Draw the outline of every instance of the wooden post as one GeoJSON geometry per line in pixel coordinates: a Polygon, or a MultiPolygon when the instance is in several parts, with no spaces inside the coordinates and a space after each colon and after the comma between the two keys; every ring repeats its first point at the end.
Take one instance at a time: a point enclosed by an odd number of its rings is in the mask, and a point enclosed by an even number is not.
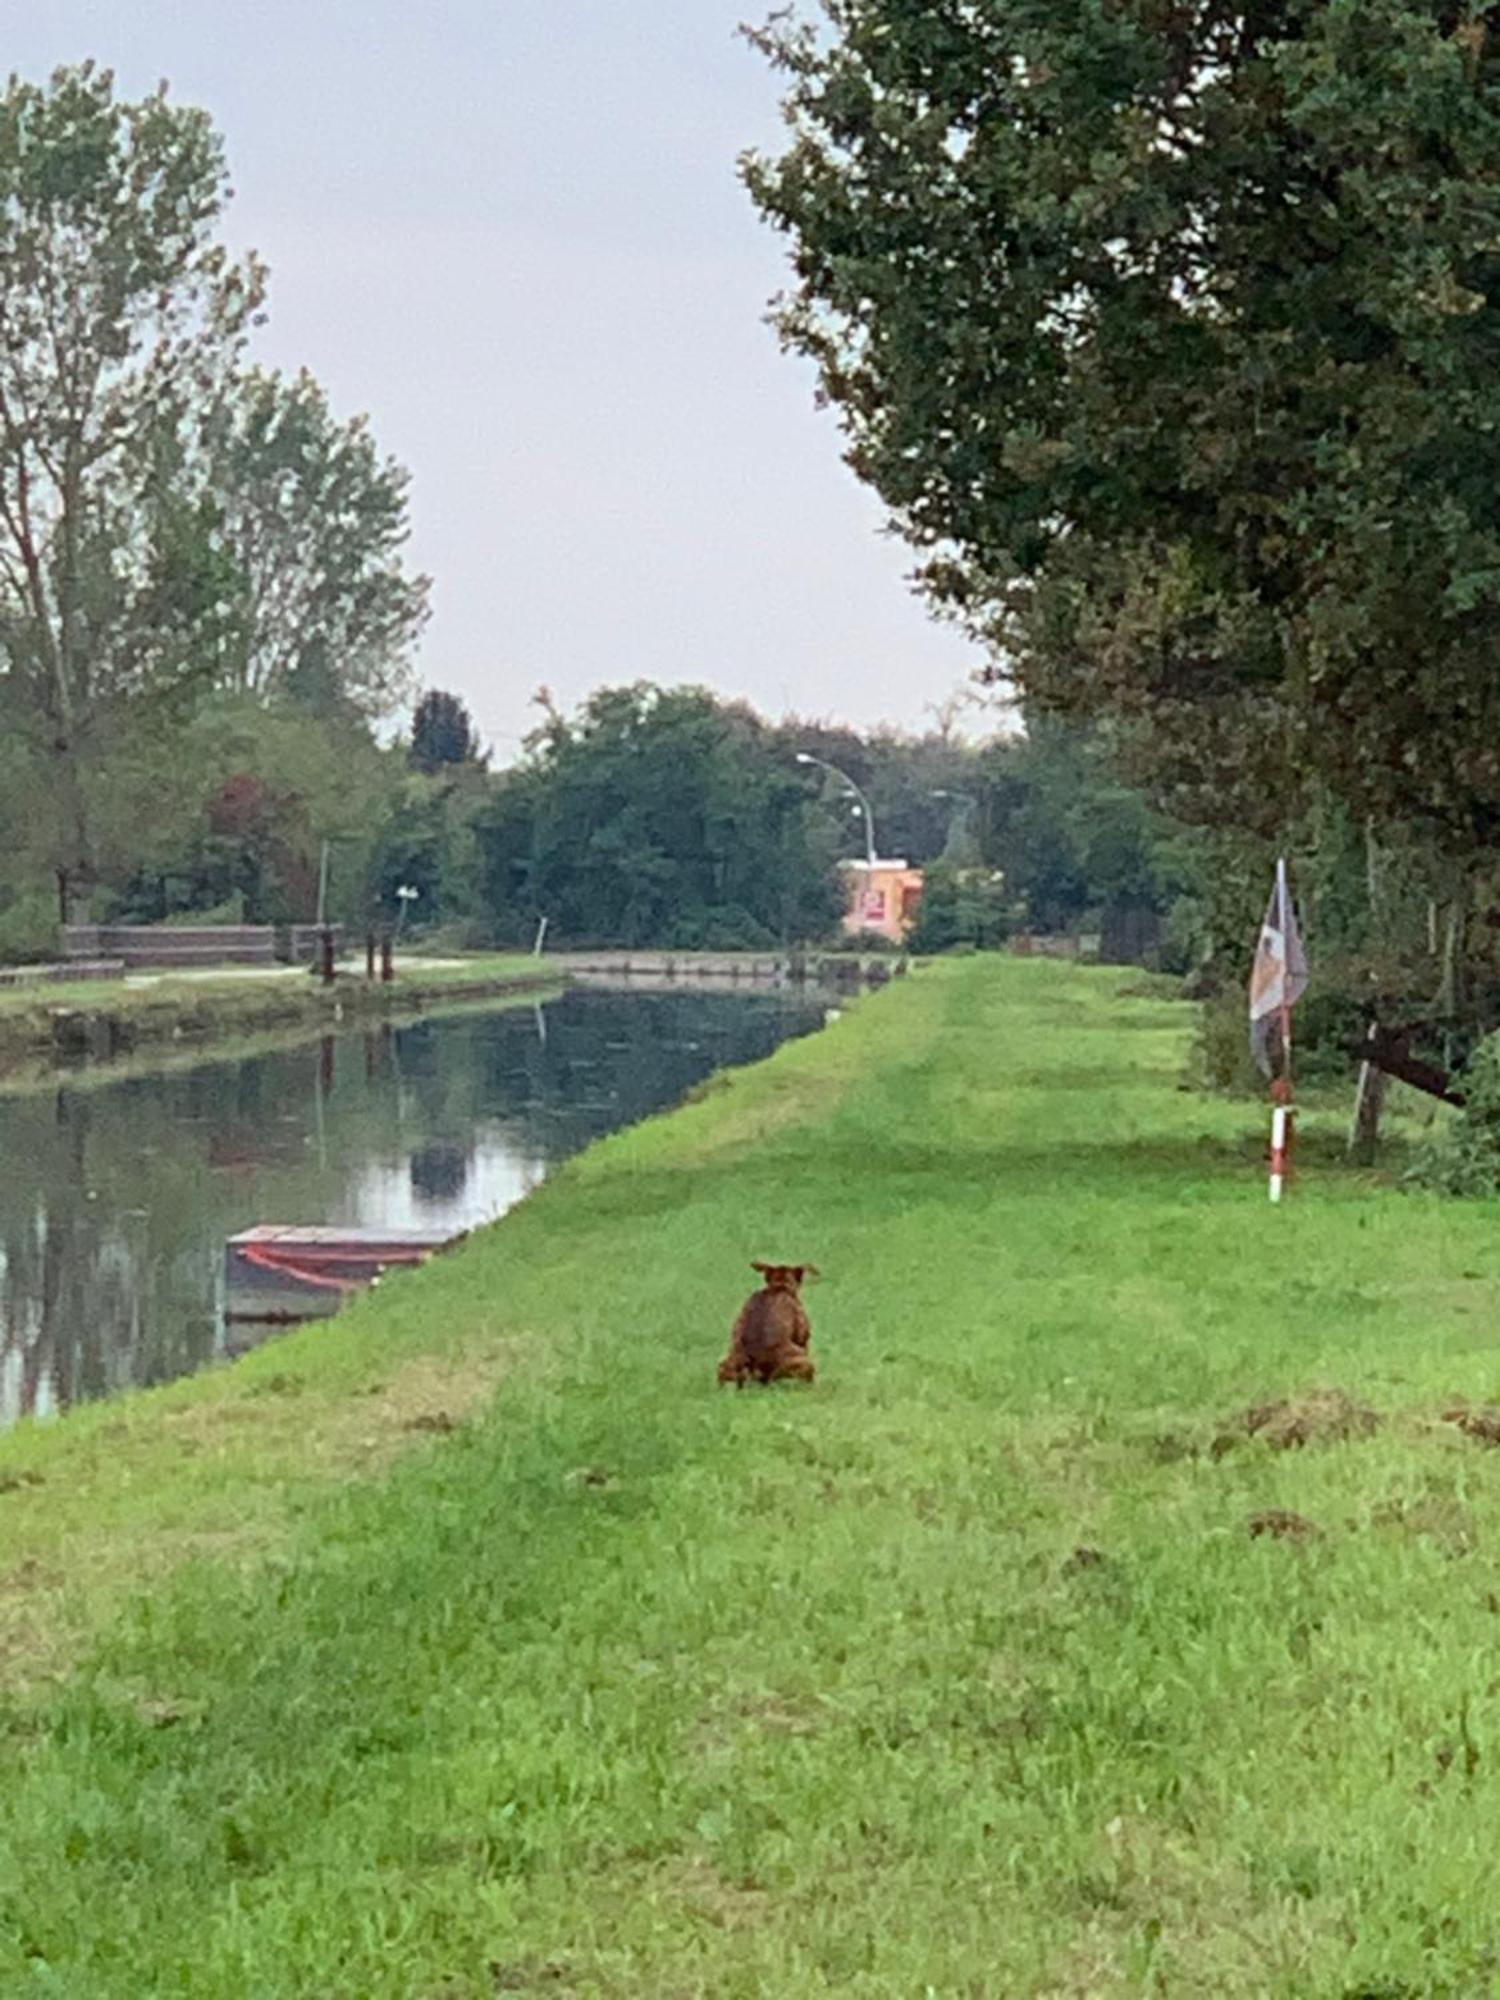
{"type": "Polygon", "coordinates": [[[376,952],[377,948],[375,934],[372,930],[367,932],[366,941],[366,977],[368,981],[373,981],[376,973],[376,952]]]}
{"type": "Polygon", "coordinates": [[[390,983],[394,977],[393,962],[393,944],[391,935],[389,930],[382,935],[380,952],[381,964],[380,976],[382,983],[390,983]]]}
{"type": "Polygon", "coordinates": [[[1374,1165],[1378,1153],[1381,1117],[1386,1094],[1387,1082],[1385,1072],[1366,1060],[1361,1064],[1354,1117],[1348,1148],[1350,1162],[1362,1166],[1374,1165]]]}
{"type": "Polygon", "coordinates": [[[324,925],[319,934],[320,968],[321,978],[325,985],[333,984],[336,974],[334,951],[334,936],[332,926],[324,925]]]}

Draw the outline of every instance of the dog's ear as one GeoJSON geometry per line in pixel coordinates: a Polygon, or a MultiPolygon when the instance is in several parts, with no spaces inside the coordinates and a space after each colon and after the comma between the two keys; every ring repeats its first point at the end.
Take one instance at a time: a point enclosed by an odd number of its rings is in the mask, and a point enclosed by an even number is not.
{"type": "Polygon", "coordinates": [[[757,1261],[753,1261],[750,1266],[753,1271],[761,1275],[768,1275],[773,1267],[763,1262],[757,1261]]]}
{"type": "Polygon", "coordinates": [[[821,1274],[819,1267],[810,1263],[798,1268],[798,1279],[799,1283],[806,1277],[819,1278],[821,1274]]]}

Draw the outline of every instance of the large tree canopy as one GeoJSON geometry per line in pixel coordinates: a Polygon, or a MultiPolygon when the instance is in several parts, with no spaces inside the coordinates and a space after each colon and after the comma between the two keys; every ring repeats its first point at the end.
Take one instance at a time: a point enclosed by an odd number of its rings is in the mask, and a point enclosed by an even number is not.
{"type": "Polygon", "coordinates": [[[235,638],[221,669],[227,686],[261,700],[308,691],[323,699],[332,691],[357,711],[378,717],[407,693],[412,646],[426,619],[428,579],[405,572],[408,474],[378,449],[364,420],[340,421],[317,381],[304,370],[293,379],[254,370],[238,381],[206,440],[220,540],[232,567],[236,588],[235,638]]]}
{"type": "Polygon", "coordinates": [[[262,288],[255,262],[234,263],[212,237],[226,193],[222,148],[204,113],[173,106],[160,94],[135,105],[116,102],[109,74],[87,67],[58,73],[48,89],[13,80],[0,102],[0,701],[7,726],[24,734],[50,773],[40,790],[52,828],[48,844],[60,876],[89,873],[92,857],[86,789],[122,702],[173,692],[195,665],[195,638],[220,601],[182,469],[201,413],[222,397],[262,288]]]}
{"type": "Polygon", "coordinates": [[[119,769],[144,747],[169,764],[168,738],[215,689],[338,715],[378,715],[405,692],[411,645],[425,615],[426,581],[404,573],[405,474],[377,451],[363,422],[338,422],[310,376],[286,380],[246,369],[245,347],[265,290],[258,260],[232,258],[217,236],[229,190],[222,144],[204,112],[172,104],[164,89],[137,103],[117,100],[111,75],[88,64],[58,71],[44,87],[14,77],[0,95],[0,725],[25,796],[27,857],[54,875],[65,911],[74,892],[119,871],[146,842],[138,830],[115,855],[104,852],[119,769]]]}
{"type": "Polygon", "coordinates": [[[501,782],[478,830],[488,902],[529,925],[545,914],[558,936],[585,942],[711,949],[756,948],[822,936],[837,920],[843,901],[835,870],[840,830],[818,800],[818,789],[759,716],[697,688],[664,689],[642,683],[598,690],[575,716],[563,716],[546,699],[544,726],[531,738],[529,762],[501,782]]]}
{"type": "Polygon", "coordinates": [[[1500,835],[1500,9],[1396,0],[821,0],[819,20],[780,19],[757,38],[788,78],[786,151],[746,163],[753,196],[793,241],[796,282],[779,315],[787,343],[812,357],[847,429],[850,459],[923,554],[932,596],[991,636],[1032,705],[1114,719],[1122,740],[1143,749],[1160,798],[1180,814],[1274,824],[1298,785],[1339,796],[1360,818],[1424,822],[1453,851],[1500,835]]]}

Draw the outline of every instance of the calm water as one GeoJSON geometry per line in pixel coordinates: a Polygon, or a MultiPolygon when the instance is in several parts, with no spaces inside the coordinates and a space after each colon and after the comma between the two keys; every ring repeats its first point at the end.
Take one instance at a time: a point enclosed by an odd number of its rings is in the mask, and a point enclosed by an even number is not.
{"type": "Polygon", "coordinates": [[[524,1196],[554,1165],[601,1135],[671,1104],[716,1068],[762,1058],[783,1040],[822,1025],[823,1002],[786,993],[734,994],[574,991],[543,1006],[413,1023],[179,1071],[0,1097],[0,1424],[192,1371],[260,1336],[239,1325],[227,1333],[220,1309],[225,1238],[258,1222],[458,1227],[494,1218],[524,1196]]]}

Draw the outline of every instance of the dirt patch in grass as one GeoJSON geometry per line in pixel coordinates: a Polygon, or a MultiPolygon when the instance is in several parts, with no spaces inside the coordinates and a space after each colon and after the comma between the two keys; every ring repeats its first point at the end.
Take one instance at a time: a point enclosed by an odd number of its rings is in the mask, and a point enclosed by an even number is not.
{"type": "Polygon", "coordinates": [[[1214,1440],[1213,1455],[1218,1458],[1248,1439],[1256,1439],[1275,1450],[1299,1449],[1311,1444],[1328,1444],[1355,1441],[1373,1436],[1380,1426],[1379,1414],[1339,1390],[1331,1389],[1253,1406],[1231,1422],[1214,1440]]]}
{"type": "Polygon", "coordinates": [[[1284,1509],[1269,1509],[1251,1516],[1247,1524],[1250,1536],[1254,1539],[1266,1538],[1304,1543],[1320,1536],[1323,1532],[1316,1524],[1300,1514],[1284,1509]]]}
{"type": "Polygon", "coordinates": [[[784,1738],[813,1737],[822,1731],[828,1719],[823,1707],[811,1699],[767,1692],[744,1692],[716,1699],[700,1716],[693,1737],[700,1756],[728,1750],[745,1734],[784,1738]]]}
{"type": "Polygon", "coordinates": [[[1443,1421],[1453,1425],[1475,1441],[1491,1446],[1500,1445],[1500,1407],[1492,1405],[1475,1408],[1462,1404],[1449,1407],[1443,1413],[1443,1421]]]}
{"type": "Polygon", "coordinates": [[[1163,1432],[1155,1435],[1150,1439],[1147,1447],[1148,1453],[1153,1462],[1159,1465],[1167,1465],[1197,1458],[1200,1450],[1199,1445],[1191,1438],[1176,1432],[1163,1432]]]}
{"type": "Polygon", "coordinates": [[[1104,1566],[1107,1559],[1102,1551],[1092,1546],[1081,1545],[1076,1548],[1062,1566],[1064,1575],[1071,1575],[1104,1566]]]}
{"type": "MultiPolygon", "coordinates": [[[[496,1994],[533,1994],[544,1992],[560,1996],[577,1990],[571,1983],[568,1967],[562,1962],[528,1960],[524,1961],[492,1961],[488,1967],[488,1975],[496,1994]]],[[[439,1989],[433,2000],[445,2000],[443,1989],[439,1989]]]]}
{"type": "Polygon", "coordinates": [[[1474,1513],[1453,1494],[1431,1493],[1411,1498],[1399,1495],[1377,1504],[1370,1516],[1370,1526],[1377,1529],[1394,1529],[1426,1538],[1454,1557],[1468,1554],[1478,1545],[1479,1535],[1474,1513]]]}

